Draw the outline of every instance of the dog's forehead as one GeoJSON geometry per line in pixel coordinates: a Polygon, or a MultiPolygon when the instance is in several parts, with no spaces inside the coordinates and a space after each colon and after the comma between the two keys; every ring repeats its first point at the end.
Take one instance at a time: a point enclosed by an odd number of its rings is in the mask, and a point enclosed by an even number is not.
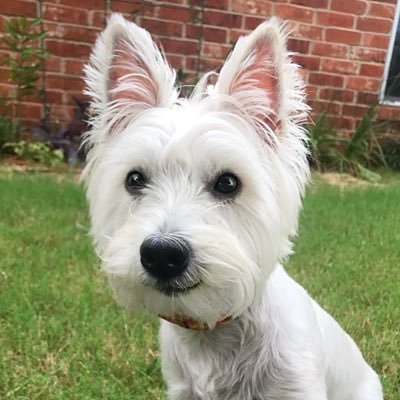
{"type": "Polygon", "coordinates": [[[257,151],[254,140],[251,140],[250,134],[243,134],[244,126],[240,126],[227,118],[209,110],[199,110],[189,104],[185,104],[171,109],[156,109],[145,113],[121,134],[118,148],[123,148],[132,161],[138,160],[147,164],[158,165],[177,163],[183,164],[206,163],[213,163],[217,167],[223,169],[225,164],[229,165],[241,158],[246,159],[250,158],[254,160],[257,156],[257,151]]]}

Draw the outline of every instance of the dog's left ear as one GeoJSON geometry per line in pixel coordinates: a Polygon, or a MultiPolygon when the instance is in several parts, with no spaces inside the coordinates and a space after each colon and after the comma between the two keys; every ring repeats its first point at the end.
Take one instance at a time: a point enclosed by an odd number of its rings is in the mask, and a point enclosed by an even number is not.
{"type": "Polygon", "coordinates": [[[232,99],[238,110],[244,112],[263,132],[268,131],[270,135],[275,137],[285,131],[285,126],[290,115],[293,101],[302,103],[301,81],[298,75],[297,66],[291,63],[286,47],[286,36],[282,29],[282,24],[277,18],[272,18],[259,26],[250,34],[239,39],[230,55],[221,70],[215,89],[217,93],[228,96],[232,99]]]}
{"type": "Polygon", "coordinates": [[[113,14],[108,21],[107,26],[97,41],[89,63],[85,68],[87,88],[86,92],[92,99],[92,106],[94,114],[111,121],[110,128],[121,122],[121,119],[134,117],[145,110],[156,107],[169,107],[176,99],[176,92],[174,88],[175,78],[175,71],[170,68],[163,55],[151,38],[149,33],[135,24],[126,20],[119,14],[113,14]]]}

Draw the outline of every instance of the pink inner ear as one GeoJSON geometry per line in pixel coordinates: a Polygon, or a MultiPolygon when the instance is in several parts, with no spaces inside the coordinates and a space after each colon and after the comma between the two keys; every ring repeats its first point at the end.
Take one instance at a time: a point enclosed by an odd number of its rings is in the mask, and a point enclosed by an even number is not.
{"type": "Polygon", "coordinates": [[[238,75],[231,88],[231,92],[239,92],[248,88],[257,88],[262,90],[265,94],[269,102],[269,107],[273,112],[269,115],[256,115],[257,118],[263,120],[273,129],[279,127],[280,123],[278,115],[279,105],[279,84],[273,52],[271,44],[267,39],[256,42],[249,59],[246,63],[247,65],[238,75]]]}
{"type": "Polygon", "coordinates": [[[121,38],[116,41],[114,45],[113,54],[109,75],[109,96],[111,101],[119,101],[119,100],[136,102],[144,106],[156,106],[156,89],[155,82],[151,73],[144,61],[133,47],[128,44],[125,40],[121,38]]]}

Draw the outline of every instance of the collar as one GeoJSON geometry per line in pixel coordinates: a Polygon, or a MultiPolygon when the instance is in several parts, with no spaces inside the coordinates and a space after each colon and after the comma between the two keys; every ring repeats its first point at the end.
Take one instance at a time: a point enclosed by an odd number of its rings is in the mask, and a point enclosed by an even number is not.
{"type": "MultiPolygon", "coordinates": [[[[159,315],[159,317],[169,322],[177,325],[184,328],[189,329],[200,331],[209,330],[209,326],[206,322],[189,317],[185,316],[177,315],[169,316],[159,315]]],[[[232,321],[232,316],[228,316],[220,319],[216,321],[215,327],[216,327],[227,322],[232,321]]]]}

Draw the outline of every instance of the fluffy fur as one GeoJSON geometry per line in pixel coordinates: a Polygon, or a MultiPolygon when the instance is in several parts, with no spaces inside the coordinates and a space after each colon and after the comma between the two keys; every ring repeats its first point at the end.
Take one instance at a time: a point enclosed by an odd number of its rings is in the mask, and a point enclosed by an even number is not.
{"type": "Polygon", "coordinates": [[[88,164],[83,174],[89,199],[94,241],[104,269],[120,303],[133,312],[144,308],[154,315],[185,316],[207,323],[210,330],[194,332],[162,320],[160,333],[163,373],[168,386],[169,398],[176,400],[381,400],[382,394],[378,377],[367,364],[351,338],[286,273],[280,264],[291,252],[290,237],[296,233],[298,213],[309,173],[307,161],[306,134],[300,126],[307,113],[298,67],[292,63],[286,48],[282,24],[274,18],[262,24],[251,35],[241,38],[220,72],[215,85],[209,85],[209,74],[200,81],[189,99],[180,99],[174,85],[175,75],[147,32],[117,15],[113,15],[97,42],[86,70],[87,93],[92,97],[92,128],[86,137],[90,150],[88,164]],[[160,288],[156,279],[142,267],[139,246],[152,234],[170,241],[188,240],[192,251],[191,261],[186,271],[170,284],[185,292],[167,296],[160,288]],[[235,173],[241,184],[239,193],[229,198],[215,194],[214,181],[224,172],[235,173]],[[123,182],[131,170],[141,171],[147,183],[137,194],[128,193],[123,182]],[[216,321],[229,316],[234,320],[216,327],[216,321]]]}

